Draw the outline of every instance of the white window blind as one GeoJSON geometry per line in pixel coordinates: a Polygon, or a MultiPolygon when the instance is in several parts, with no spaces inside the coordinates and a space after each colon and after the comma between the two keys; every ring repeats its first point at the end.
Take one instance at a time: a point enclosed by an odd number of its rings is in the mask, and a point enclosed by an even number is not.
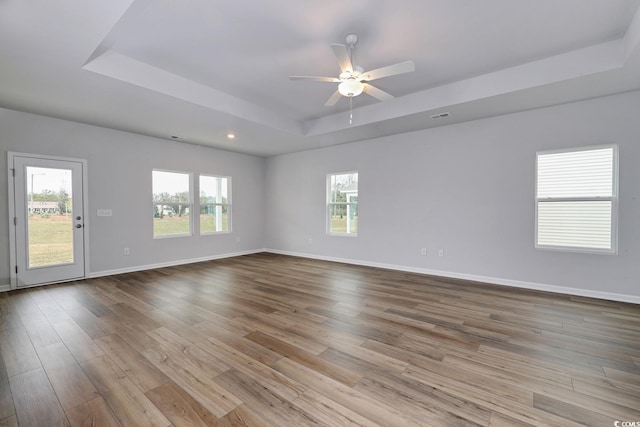
{"type": "Polygon", "coordinates": [[[615,252],[617,189],[616,146],[582,149],[571,151],[537,153],[536,201],[536,247],[599,252],[615,252]]]}

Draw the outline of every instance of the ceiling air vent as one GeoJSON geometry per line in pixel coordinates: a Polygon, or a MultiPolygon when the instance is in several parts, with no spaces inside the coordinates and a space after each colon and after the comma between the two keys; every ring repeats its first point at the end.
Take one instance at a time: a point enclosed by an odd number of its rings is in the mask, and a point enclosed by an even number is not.
{"type": "Polygon", "coordinates": [[[436,114],[431,116],[431,119],[438,119],[445,118],[450,116],[450,113],[448,112],[444,112],[442,113],[436,114]]]}

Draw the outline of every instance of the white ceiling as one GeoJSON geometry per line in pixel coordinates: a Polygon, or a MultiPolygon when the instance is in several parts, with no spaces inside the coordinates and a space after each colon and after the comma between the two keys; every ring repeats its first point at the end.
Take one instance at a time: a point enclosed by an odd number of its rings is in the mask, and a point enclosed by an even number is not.
{"type": "Polygon", "coordinates": [[[265,156],[366,139],[610,94],[640,89],[640,0],[549,0],[525,1],[503,0],[354,0],[265,0],[249,2],[214,0],[0,0],[0,106],[169,139],[179,135],[181,141],[265,156]],[[413,73],[376,80],[375,85],[397,97],[381,103],[365,94],[353,99],[353,125],[349,125],[349,100],[342,98],[334,108],[323,106],[338,84],[288,80],[288,75],[315,75],[337,77],[340,69],[329,45],[344,42],[344,35],[355,31],[360,37],[353,61],[368,70],[412,59],[417,67],[413,73]],[[445,111],[452,114],[449,118],[434,120],[429,116],[445,111]],[[232,143],[225,136],[232,131],[238,136],[232,143]]]}

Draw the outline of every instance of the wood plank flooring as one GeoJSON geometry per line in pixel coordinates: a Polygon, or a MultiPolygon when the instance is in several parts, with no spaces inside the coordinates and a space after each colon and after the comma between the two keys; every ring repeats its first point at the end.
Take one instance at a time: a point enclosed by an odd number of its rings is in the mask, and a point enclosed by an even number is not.
{"type": "Polygon", "coordinates": [[[615,421],[640,421],[640,305],[506,288],[479,283],[262,253],[222,260],[102,278],[0,294],[0,426],[337,426],[613,426],[615,421]]]}

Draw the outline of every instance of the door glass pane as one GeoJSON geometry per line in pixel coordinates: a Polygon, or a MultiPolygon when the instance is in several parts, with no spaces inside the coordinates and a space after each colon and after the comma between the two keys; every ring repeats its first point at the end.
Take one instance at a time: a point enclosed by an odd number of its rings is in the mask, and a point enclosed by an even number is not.
{"type": "Polygon", "coordinates": [[[72,263],[74,262],[73,247],[73,218],[72,171],[68,169],[58,169],[27,166],[26,170],[27,194],[28,238],[27,255],[29,268],[33,268],[72,263]]]}

